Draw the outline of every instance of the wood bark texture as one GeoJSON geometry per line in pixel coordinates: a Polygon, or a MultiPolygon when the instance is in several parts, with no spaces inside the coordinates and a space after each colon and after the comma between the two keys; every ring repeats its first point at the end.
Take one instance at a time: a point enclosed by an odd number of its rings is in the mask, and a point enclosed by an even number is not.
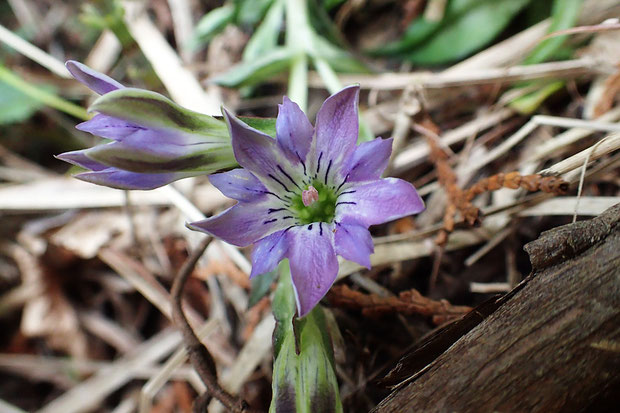
{"type": "Polygon", "coordinates": [[[378,405],[372,412],[574,412],[589,411],[600,396],[620,389],[620,203],[594,219],[560,227],[542,234],[540,238],[525,247],[531,258],[534,270],[528,278],[507,295],[501,306],[421,371],[411,377],[378,405]]]}

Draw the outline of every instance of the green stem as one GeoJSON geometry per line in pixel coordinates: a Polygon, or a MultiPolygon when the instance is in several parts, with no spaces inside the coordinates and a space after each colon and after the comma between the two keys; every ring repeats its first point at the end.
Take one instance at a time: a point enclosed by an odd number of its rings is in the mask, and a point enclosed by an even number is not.
{"type": "Polygon", "coordinates": [[[307,11],[307,5],[305,0],[286,0],[286,43],[287,47],[297,52],[297,56],[292,62],[289,78],[288,93],[288,97],[299,105],[301,109],[305,112],[307,108],[308,92],[308,62],[306,46],[310,45],[309,26],[307,11]]]}
{"type": "Polygon", "coordinates": [[[3,81],[28,96],[51,107],[83,120],[87,120],[91,118],[85,109],[66,100],[52,93],[46,91],[26,81],[5,67],[0,64],[0,80],[3,81]]]}
{"type": "Polygon", "coordinates": [[[318,73],[330,94],[333,94],[337,92],[342,89],[342,85],[336,73],[333,69],[327,62],[324,58],[317,56],[313,57],[313,63],[318,73]]]}
{"type": "Polygon", "coordinates": [[[306,112],[307,108],[308,94],[308,60],[305,53],[301,53],[294,58],[290,69],[288,89],[288,97],[293,101],[298,104],[302,111],[306,112]]]}
{"type": "Polygon", "coordinates": [[[274,357],[274,364],[272,382],[272,401],[269,413],[287,412],[310,413],[326,411],[343,413],[335,371],[332,344],[329,334],[331,330],[322,308],[318,305],[309,313],[301,319],[295,317],[296,308],[293,288],[288,260],[283,260],[279,266],[280,276],[272,304],[276,325],[273,337],[274,357]]]}

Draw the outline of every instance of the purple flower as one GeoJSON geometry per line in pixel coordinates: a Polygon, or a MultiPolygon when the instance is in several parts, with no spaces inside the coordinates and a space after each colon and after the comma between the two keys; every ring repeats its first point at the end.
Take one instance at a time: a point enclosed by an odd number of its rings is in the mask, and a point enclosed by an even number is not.
{"type": "Polygon", "coordinates": [[[91,106],[91,110],[100,112],[91,119],[78,125],[77,129],[108,139],[113,142],[87,149],[64,153],[56,156],[60,159],[90,170],[76,175],[76,178],[96,184],[125,189],[152,189],[182,178],[210,173],[237,165],[230,146],[230,140],[224,122],[180,107],[163,96],[153,92],[125,87],[113,79],[78,62],[68,61],[66,65],[71,74],[79,81],[102,96],[91,106]]]}
{"type": "Polygon", "coordinates": [[[191,228],[206,232],[240,247],[254,244],[251,277],[273,270],[281,259],[289,258],[299,316],[304,316],[321,300],[336,279],[339,267],[337,255],[369,268],[373,244],[368,227],[420,212],[424,209],[423,201],[410,183],[396,178],[380,179],[390,157],[392,140],[379,138],[356,146],[358,135],[358,114],[357,105],[359,86],[346,88],[327,99],[318,112],[315,129],[297,105],[285,97],[276,121],[276,140],[248,126],[225,111],[236,159],[243,168],[210,176],[211,183],[227,196],[238,201],[236,205],[214,217],[191,224],[191,228]]]}

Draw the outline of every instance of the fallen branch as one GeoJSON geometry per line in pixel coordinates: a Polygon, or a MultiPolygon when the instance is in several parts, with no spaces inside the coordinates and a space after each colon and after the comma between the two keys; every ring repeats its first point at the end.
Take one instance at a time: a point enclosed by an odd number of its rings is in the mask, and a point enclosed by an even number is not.
{"type": "MultiPolygon", "coordinates": [[[[530,276],[504,297],[486,306],[495,312],[488,316],[481,310],[479,316],[480,324],[465,326],[462,337],[453,344],[444,346],[447,350],[424,368],[411,374],[398,388],[375,408],[374,413],[423,411],[446,412],[516,411],[539,412],[576,412],[599,407],[596,403],[604,403],[605,392],[620,385],[620,358],[617,350],[620,336],[620,203],[591,220],[568,225],[543,233],[539,239],[527,245],[534,269],[530,276]]],[[[400,365],[401,371],[408,367],[400,365]]]]}

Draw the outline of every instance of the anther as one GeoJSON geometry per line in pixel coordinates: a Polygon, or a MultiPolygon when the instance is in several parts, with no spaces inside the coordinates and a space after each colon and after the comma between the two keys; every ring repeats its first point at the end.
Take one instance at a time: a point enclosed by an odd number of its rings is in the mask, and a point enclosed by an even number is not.
{"type": "Polygon", "coordinates": [[[302,201],[305,207],[312,205],[319,199],[319,195],[317,189],[310,185],[307,190],[302,191],[302,201]]]}

